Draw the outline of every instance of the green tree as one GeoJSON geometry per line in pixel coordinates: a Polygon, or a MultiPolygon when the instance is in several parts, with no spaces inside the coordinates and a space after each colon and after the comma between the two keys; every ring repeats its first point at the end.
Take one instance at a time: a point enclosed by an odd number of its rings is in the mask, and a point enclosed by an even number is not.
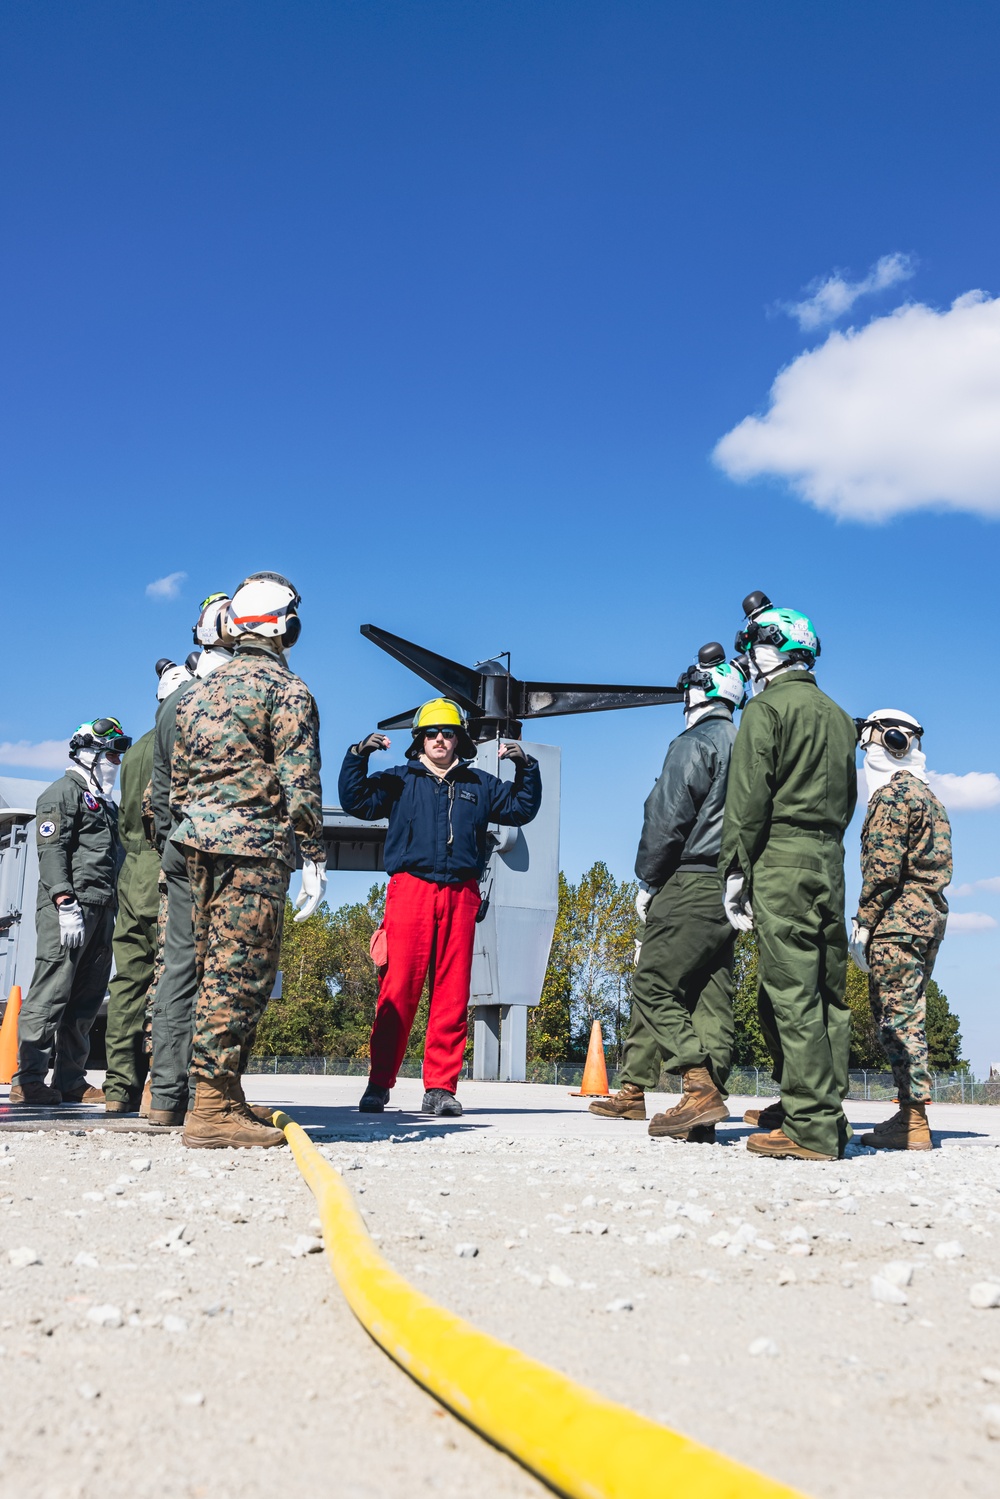
{"type": "Polygon", "coordinates": [[[593,1020],[599,1021],[614,1064],[619,1062],[629,1014],[629,990],[638,924],[634,909],[636,882],[615,880],[603,862],[598,860],[575,885],[561,873],[556,928],[540,1004],[529,1018],[529,1042],[532,1058],[551,1060],[578,1057],[585,1052],[593,1020]]]}
{"type": "Polygon", "coordinates": [[[377,977],[369,955],[369,942],[384,913],[384,886],[373,885],[365,902],[345,905],[332,912],[325,903],[311,919],[299,925],[292,920],[293,907],[287,902],[281,947],[282,997],[270,1003],[260,1025],[255,1049],[262,1054],[319,1055],[342,1058],[367,1056],[368,1040],[377,994],[377,977]]]}
{"type": "Polygon", "coordinates": [[[736,935],[734,970],[734,1011],[735,1033],[733,1063],[737,1066],[756,1067],[769,1070],[772,1063],[760,1021],[757,1000],[757,946],[755,934],[751,932],[736,935]]]}
{"type": "Polygon", "coordinates": [[[961,1059],[962,1041],[959,1018],[951,1011],[947,997],[933,978],[927,983],[926,998],[926,1024],[930,1066],[933,1071],[950,1071],[968,1068],[968,1061],[961,1059]]]}

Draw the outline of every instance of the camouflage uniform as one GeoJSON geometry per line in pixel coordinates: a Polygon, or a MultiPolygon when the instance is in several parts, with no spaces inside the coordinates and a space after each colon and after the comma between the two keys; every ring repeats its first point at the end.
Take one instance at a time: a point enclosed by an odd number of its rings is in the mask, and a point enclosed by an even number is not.
{"type": "Polygon", "coordinates": [[[948,906],[942,891],[952,878],[951,830],[947,812],[925,783],[906,771],[899,771],[871,796],[863,828],[861,853],[863,884],[857,922],[871,933],[867,954],[870,967],[869,992],[872,1009],[902,1102],[926,1103],[932,1097],[926,1034],[926,988],[946,925],[948,906]]]}
{"type": "Polygon", "coordinates": [[[217,669],[179,702],[169,804],[178,823],[170,839],[185,848],[193,900],[198,981],[191,1076],[206,1081],[240,1076],[275,982],[286,891],[296,860],[296,837],[303,859],[323,860],[318,709],[309,691],[280,656],[260,644],[240,643],[235,658],[217,669]]]}
{"type": "Polygon", "coordinates": [[[157,987],[162,977],[164,969],[164,948],[168,909],[168,894],[166,880],[161,868],[157,883],[159,900],[156,927],[156,949],[152,980],[146,996],[145,1014],[143,1032],[143,1051],[147,1058],[152,1057],[152,1023],[157,987]]]}

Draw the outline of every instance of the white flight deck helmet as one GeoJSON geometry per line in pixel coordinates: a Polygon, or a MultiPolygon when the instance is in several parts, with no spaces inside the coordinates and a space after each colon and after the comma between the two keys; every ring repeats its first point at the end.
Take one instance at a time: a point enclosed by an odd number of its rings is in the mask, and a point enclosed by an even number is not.
{"type": "Polygon", "coordinates": [[[709,702],[719,701],[728,704],[733,710],[744,706],[748,673],[740,661],[727,662],[723,646],[717,642],[710,642],[699,649],[697,663],[689,667],[678,680],[677,687],[685,693],[685,712],[709,702]]]}
{"type": "Polygon", "coordinates": [[[239,637],[250,635],[278,641],[280,649],[285,649],[296,643],[302,626],[297,612],[300,596],[286,577],[273,572],[262,572],[249,576],[234,592],[226,614],[226,628],[231,635],[239,637]]]}

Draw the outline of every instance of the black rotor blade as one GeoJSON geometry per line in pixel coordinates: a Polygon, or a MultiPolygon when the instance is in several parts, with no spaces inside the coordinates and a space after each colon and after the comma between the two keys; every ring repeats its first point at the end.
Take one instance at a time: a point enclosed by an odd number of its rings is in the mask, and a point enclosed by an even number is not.
{"type": "Polygon", "coordinates": [[[414,709],[405,711],[378,723],[377,728],[385,732],[411,730],[413,720],[419,708],[415,707],[414,709]]]}
{"type": "Polygon", "coordinates": [[[483,677],[481,673],[370,624],[360,626],[362,635],[468,711],[476,712],[480,707],[483,677]]]}
{"type": "Polygon", "coordinates": [[[522,686],[522,718],[531,718],[679,703],[684,700],[684,691],[675,687],[663,687],[531,682],[524,682],[522,686]]]}

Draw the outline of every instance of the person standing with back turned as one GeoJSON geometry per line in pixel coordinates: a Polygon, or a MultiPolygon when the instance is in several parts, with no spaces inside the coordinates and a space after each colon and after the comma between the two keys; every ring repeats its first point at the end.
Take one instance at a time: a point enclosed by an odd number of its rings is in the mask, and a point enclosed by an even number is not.
{"type": "Polygon", "coordinates": [[[749,651],[752,678],[764,687],[745,706],[732,754],[719,865],[726,877],[725,911],[736,930],[756,930],[758,953],[758,1008],[781,1091],[781,1103],[765,1111],[758,1122],[767,1130],[750,1136],[747,1149],[762,1155],[827,1161],[843,1155],[849,1134],[841,1103],[848,1090],[849,1012],[846,1002],[847,937],[844,916],[844,834],[857,801],[855,722],[818,688],[812,669],[820,652],[820,641],[808,617],[794,610],[773,607],[764,593],[753,593],[743,601],[748,624],[736,637],[736,651],[749,651]]]}
{"type": "Polygon", "coordinates": [[[248,1106],[240,1080],[277,974],[285,899],[298,845],[303,858],[303,883],[296,920],[308,918],[319,905],[325,886],[318,711],[306,685],[288,669],[284,653],[300,638],[299,595],[285,577],[268,572],[251,575],[232,595],[226,630],[237,639],[234,660],[223,664],[178,702],[171,779],[172,842],[185,848],[192,899],[198,985],[192,1046],[193,1108],[185,1118],[182,1143],[189,1148],[266,1147],[284,1144],[283,1133],[263,1123],[248,1106]]]}
{"type": "Polygon", "coordinates": [[[721,907],[722,883],[718,862],[730,756],[736,733],[732,714],[745,700],[746,680],[738,665],[727,662],[722,645],[712,641],[698,651],[698,661],[677,682],[684,690],[685,729],[669,745],[661,775],[645,803],[643,828],[635,870],[641,884],[635,907],[644,929],[631,986],[631,1012],[618,1093],[590,1104],[590,1112],[601,1117],[645,1120],[645,1092],[658,1087],[662,1064],[682,1075],[683,1096],[677,1107],[653,1117],[647,1133],[697,1143],[715,1143],[715,1124],[728,1116],[725,1089],[733,1047],[732,971],[735,935],[721,907]]]}
{"type": "Polygon", "coordinates": [[[926,989],[947,924],[948,906],[943,892],[952,879],[951,829],[946,809],[930,789],[922,746],[923,729],[916,719],[900,710],[884,709],[871,714],[860,726],[860,744],[865,752],[864,772],[870,797],[861,836],[862,889],[857,914],[852,923],[851,954],[858,966],[869,973],[869,999],[898,1090],[899,1111],[862,1137],[862,1145],[885,1149],[930,1150],[933,1144],[926,1109],[932,1098],[926,1027],[926,989]]]}

